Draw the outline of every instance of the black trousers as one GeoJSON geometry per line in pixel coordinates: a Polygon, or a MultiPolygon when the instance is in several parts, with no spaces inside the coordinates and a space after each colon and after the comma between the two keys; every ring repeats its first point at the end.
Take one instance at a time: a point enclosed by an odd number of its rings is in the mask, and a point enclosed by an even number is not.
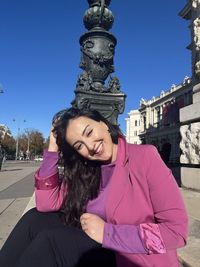
{"type": "Polygon", "coordinates": [[[13,230],[2,248],[0,252],[0,266],[3,267],[93,267],[102,266],[116,267],[114,252],[103,248],[101,245],[90,238],[80,229],[74,227],[66,226],[62,223],[59,212],[50,212],[46,213],[38,212],[35,208],[30,210],[22,217],[13,230]]]}

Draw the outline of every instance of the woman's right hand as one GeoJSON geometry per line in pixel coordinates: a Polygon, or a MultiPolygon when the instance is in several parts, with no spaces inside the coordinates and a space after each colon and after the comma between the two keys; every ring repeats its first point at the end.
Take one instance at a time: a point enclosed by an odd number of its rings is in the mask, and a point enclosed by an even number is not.
{"type": "Polygon", "coordinates": [[[53,131],[54,127],[52,127],[49,138],[49,142],[48,151],[53,152],[58,152],[58,150],[59,150],[57,145],[56,143],[56,139],[55,135],[53,131]]]}
{"type": "Polygon", "coordinates": [[[56,143],[56,138],[55,134],[53,130],[54,130],[54,128],[59,121],[67,110],[68,109],[64,109],[60,111],[55,114],[52,120],[52,126],[49,138],[50,140],[49,139],[49,144],[48,151],[54,152],[58,152],[59,150],[59,149],[56,143]]]}

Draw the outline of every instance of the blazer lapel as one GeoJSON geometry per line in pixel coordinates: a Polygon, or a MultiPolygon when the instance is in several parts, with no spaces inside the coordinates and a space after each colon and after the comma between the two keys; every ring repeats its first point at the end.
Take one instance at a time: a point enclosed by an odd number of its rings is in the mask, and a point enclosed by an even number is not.
{"type": "Polygon", "coordinates": [[[129,172],[127,167],[117,166],[116,167],[113,174],[113,175],[109,190],[108,197],[106,204],[106,212],[107,220],[108,222],[112,222],[113,218],[114,218],[115,212],[118,206],[126,192],[129,182],[129,172]]]}
{"type": "Polygon", "coordinates": [[[106,208],[105,206],[107,219],[108,222],[112,222],[116,209],[121,201],[125,193],[129,183],[129,172],[128,165],[127,144],[124,138],[120,137],[119,139],[117,156],[116,165],[111,179],[111,183],[109,189],[108,198],[106,204],[106,208]]]}

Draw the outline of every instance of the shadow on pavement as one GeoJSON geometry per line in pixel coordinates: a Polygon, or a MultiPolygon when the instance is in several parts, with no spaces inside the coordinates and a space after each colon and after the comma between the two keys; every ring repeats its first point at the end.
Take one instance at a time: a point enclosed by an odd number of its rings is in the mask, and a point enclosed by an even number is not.
{"type": "Polygon", "coordinates": [[[34,191],[34,172],[25,177],[19,181],[11,185],[7,188],[0,192],[0,200],[5,199],[16,198],[31,197],[34,191]]]}

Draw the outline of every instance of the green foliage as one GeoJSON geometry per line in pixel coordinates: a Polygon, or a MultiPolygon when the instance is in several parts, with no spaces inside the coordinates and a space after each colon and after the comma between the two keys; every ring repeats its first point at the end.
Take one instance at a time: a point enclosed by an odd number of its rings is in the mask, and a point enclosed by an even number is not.
{"type": "Polygon", "coordinates": [[[19,151],[26,153],[29,147],[29,149],[31,157],[33,157],[36,155],[42,155],[45,144],[45,140],[42,133],[37,130],[33,129],[26,129],[24,134],[23,132],[23,134],[19,136],[19,151]]]}
{"type": "Polygon", "coordinates": [[[15,140],[11,135],[5,134],[4,138],[1,142],[6,154],[7,155],[13,157],[14,157],[16,149],[16,144],[15,140]]]}

